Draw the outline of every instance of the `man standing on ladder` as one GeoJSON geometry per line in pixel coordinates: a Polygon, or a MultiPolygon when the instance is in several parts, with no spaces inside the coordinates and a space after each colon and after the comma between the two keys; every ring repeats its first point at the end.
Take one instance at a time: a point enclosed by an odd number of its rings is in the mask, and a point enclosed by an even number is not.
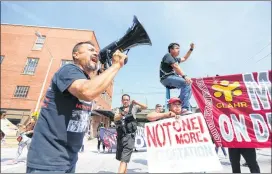
{"type": "Polygon", "coordinates": [[[191,90],[191,86],[192,80],[183,72],[179,66],[179,63],[183,62],[187,60],[191,54],[194,48],[194,43],[190,43],[190,49],[186,54],[184,57],[179,58],[180,46],[178,43],[171,43],[168,47],[168,53],[164,55],[164,56],[161,62],[160,69],[160,81],[165,87],[170,88],[180,88],[180,93],[179,97],[181,101],[182,109],[182,114],[191,114],[189,101],[192,94],[191,90]]]}

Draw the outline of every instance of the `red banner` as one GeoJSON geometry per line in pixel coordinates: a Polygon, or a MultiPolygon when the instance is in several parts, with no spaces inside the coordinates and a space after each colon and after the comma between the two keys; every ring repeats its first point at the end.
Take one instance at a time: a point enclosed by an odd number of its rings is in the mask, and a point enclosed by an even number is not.
{"type": "Polygon", "coordinates": [[[193,79],[192,89],[193,94],[204,117],[210,132],[217,146],[243,148],[266,148],[271,147],[271,70],[266,72],[259,72],[221,76],[193,79]]]}

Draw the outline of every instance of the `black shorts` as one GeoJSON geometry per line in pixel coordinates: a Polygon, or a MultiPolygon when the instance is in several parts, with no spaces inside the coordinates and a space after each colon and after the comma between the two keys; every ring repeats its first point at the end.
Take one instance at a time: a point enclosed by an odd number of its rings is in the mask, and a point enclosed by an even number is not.
{"type": "Polygon", "coordinates": [[[117,138],[117,146],[116,155],[116,159],[122,162],[129,163],[134,147],[135,143],[135,134],[128,134],[121,138],[117,138]]]}

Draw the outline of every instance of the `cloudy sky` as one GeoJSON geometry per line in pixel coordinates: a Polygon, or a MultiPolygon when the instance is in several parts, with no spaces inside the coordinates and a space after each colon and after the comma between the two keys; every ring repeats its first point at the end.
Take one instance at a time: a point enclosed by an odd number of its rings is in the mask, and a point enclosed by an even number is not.
{"type": "MultiPolygon", "coordinates": [[[[49,2],[1,2],[1,23],[32,25],[54,27],[82,29],[94,30],[101,48],[123,36],[126,31],[132,24],[133,15],[136,15],[147,31],[152,42],[152,46],[139,46],[130,50],[128,64],[120,71],[115,79],[113,99],[113,108],[120,105],[120,99],[122,91],[131,95],[132,98],[140,102],[147,103],[151,109],[158,103],[163,104],[165,100],[165,90],[159,81],[159,65],[163,56],[167,51],[167,47],[170,42],[177,42],[181,44],[181,55],[184,55],[187,51],[191,42],[195,42],[195,49],[188,61],[180,65],[187,75],[191,77],[199,77],[234,74],[246,72],[266,71],[271,69],[271,2],[242,1],[238,2],[232,1],[228,2],[218,1],[188,2],[184,1],[166,2],[159,1],[155,2],[145,2],[141,1],[135,2],[76,2],[53,1],[49,2]]],[[[178,90],[173,90],[172,95],[178,95],[178,90]]],[[[192,99],[192,105],[196,104],[192,99]]]]}

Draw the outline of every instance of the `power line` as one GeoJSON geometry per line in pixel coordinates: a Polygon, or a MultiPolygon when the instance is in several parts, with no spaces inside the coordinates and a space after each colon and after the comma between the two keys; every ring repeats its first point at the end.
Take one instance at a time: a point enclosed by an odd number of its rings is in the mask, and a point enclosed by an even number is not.
{"type": "MultiPolygon", "coordinates": [[[[253,56],[248,59],[248,60],[253,58],[257,55],[268,46],[271,44],[271,40],[269,43],[258,52],[253,56]]],[[[270,52],[270,54],[271,54],[271,53],[270,52]]]]}
{"type": "Polygon", "coordinates": [[[270,55],[272,54],[270,52],[269,54],[263,57],[257,61],[256,62],[256,63],[269,56],[270,55]]]}

